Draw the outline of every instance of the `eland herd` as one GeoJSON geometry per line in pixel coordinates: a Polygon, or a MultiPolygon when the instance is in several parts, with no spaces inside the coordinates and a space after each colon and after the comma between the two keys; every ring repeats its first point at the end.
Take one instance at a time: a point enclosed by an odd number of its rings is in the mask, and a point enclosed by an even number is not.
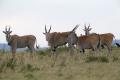
{"type": "MultiPolygon", "coordinates": [[[[85,33],[85,35],[77,36],[76,32],[75,34],[77,27],[78,29],[79,25],[76,25],[71,31],[63,32],[50,32],[51,30],[51,25],[48,31],[45,24],[45,32],[43,33],[45,36],[47,43],[48,41],[48,46],[50,46],[52,52],[55,53],[57,48],[60,46],[62,46],[68,44],[69,50],[70,50],[70,54],[75,53],[73,52],[75,48],[79,49],[80,52],[84,53],[85,51],[85,49],[92,49],[96,54],[96,52],[101,50],[101,48],[107,47],[108,51],[108,53],[111,53],[112,49],[112,43],[114,36],[112,33],[99,34],[95,33],[91,33],[89,32],[93,29],[90,26],[90,24],[87,28],[85,24],[83,29],[85,33]]],[[[34,48],[36,41],[37,41],[35,36],[33,35],[26,35],[22,36],[16,35],[11,35],[12,31],[11,32],[10,26],[6,26],[4,31],[3,32],[6,36],[6,41],[9,43],[7,44],[11,47],[12,55],[13,60],[15,57],[16,49],[19,48],[23,48],[28,47],[33,54],[35,51],[35,46],[34,48]]]]}

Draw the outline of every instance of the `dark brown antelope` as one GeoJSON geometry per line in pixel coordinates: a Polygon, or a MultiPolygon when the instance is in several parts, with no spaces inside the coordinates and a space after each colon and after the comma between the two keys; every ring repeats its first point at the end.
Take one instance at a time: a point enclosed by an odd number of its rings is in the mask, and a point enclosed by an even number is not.
{"type": "Polygon", "coordinates": [[[89,35],[87,36],[85,35],[78,37],[78,40],[76,44],[77,48],[81,50],[79,51],[84,53],[86,48],[87,49],[92,49],[93,51],[97,51],[98,48],[100,44],[100,38],[98,34],[93,34],[95,35],[89,35]]]}
{"type": "Polygon", "coordinates": [[[73,49],[75,42],[76,44],[77,39],[77,35],[75,33],[76,28],[77,29],[79,25],[76,25],[74,29],[72,31],[64,32],[54,32],[50,33],[51,27],[51,25],[49,31],[47,31],[46,26],[45,24],[45,33],[42,33],[45,35],[46,39],[47,42],[48,40],[48,44],[51,48],[53,52],[55,52],[57,47],[64,45],[66,45],[68,42],[68,44],[71,50],[72,49],[73,49]]]}
{"type": "MultiPolygon", "coordinates": [[[[106,46],[109,52],[110,54],[112,49],[111,50],[112,47],[112,43],[114,36],[112,33],[106,33],[104,34],[99,34],[100,36],[101,46],[103,49],[105,45],[106,46]]],[[[85,35],[89,35],[96,34],[94,33],[91,34],[90,32],[92,28],[90,28],[90,23],[88,27],[87,28],[85,24],[84,32],[85,30],[85,35]]]]}
{"type": "Polygon", "coordinates": [[[34,45],[35,45],[36,37],[32,35],[19,36],[17,35],[9,35],[13,32],[10,30],[10,25],[8,30],[6,25],[5,31],[2,32],[6,35],[6,41],[7,41],[9,46],[11,46],[12,54],[13,60],[15,57],[16,49],[19,48],[23,48],[27,47],[31,50],[32,54],[35,50],[34,45]]]}

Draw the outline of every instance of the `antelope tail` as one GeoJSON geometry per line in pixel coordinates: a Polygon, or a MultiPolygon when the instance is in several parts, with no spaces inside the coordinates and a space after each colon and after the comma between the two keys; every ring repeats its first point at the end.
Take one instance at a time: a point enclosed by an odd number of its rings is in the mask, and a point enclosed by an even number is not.
{"type": "Polygon", "coordinates": [[[39,46],[37,44],[37,40],[35,41],[36,45],[35,44],[37,50],[38,48],[39,50],[39,46]]]}
{"type": "Polygon", "coordinates": [[[115,42],[112,44],[114,45],[118,44],[116,38],[115,40],[115,36],[113,34],[113,38],[115,42]]]}

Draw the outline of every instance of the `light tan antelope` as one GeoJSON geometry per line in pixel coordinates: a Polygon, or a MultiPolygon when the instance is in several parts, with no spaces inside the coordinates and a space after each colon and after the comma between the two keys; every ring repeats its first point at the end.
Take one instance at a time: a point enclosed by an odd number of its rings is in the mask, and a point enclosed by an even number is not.
{"type": "Polygon", "coordinates": [[[19,36],[17,35],[9,35],[13,32],[10,30],[10,25],[8,30],[6,25],[5,31],[2,32],[6,35],[6,42],[7,40],[9,47],[10,45],[12,52],[12,56],[14,60],[15,56],[16,50],[18,48],[23,48],[27,47],[31,50],[32,54],[35,50],[34,45],[35,45],[36,37],[32,35],[19,36]]]}

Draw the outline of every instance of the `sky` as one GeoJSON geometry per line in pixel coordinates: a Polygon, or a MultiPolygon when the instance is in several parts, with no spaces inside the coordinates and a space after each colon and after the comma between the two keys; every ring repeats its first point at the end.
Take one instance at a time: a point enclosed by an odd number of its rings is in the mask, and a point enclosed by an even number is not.
{"type": "Polygon", "coordinates": [[[48,30],[51,24],[52,27],[51,32],[64,32],[72,30],[75,26],[75,25],[79,24],[80,25],[76,31],[77,35],[84,34],[84,32],[82,29],[84,28],[84,24],[88,25],[90,24],[92,29],[91,32],[95,32],[100,34],[105,33],[112,33],[114,34],[116,39],[120,39],[120,1],[118,0],[0,0],[0,43],[6,43],[5,33],[4,35],[2,31],[4,31],[6,25],[10,25],[11,26],[12,34],[16,34],[20,36],[27,35],[31,34],[36,36],[37,40],[37,44],[39,44],[41,48],[42,47],[47,46],[47,43],[43,34],[44,30],[46,24],[48,30]]]}

